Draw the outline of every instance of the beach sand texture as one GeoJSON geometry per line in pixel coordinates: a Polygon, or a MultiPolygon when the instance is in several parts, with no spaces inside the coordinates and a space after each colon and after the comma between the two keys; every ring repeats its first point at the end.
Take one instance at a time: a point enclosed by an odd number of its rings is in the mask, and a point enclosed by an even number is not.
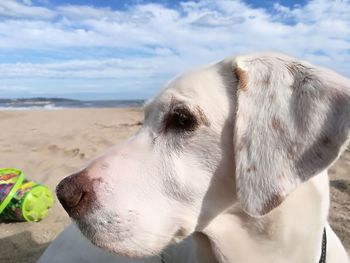
{"type": "MultiPolygon", "coordinates": [[[[0,131],[0,167],[15,167],[23,170],[29,179],[48,185],[53,190],[61,179],[78,169],[92,158],[101,153],[109,147],[128,137],[138,129],[143,118],[143,112],[139,109],[128,108],[130,109],[79,109],[57,110],[19,111],[0,111],[1,126],[0,131]]],[[[39,223],[23,223],[1,224],[0,239],[0,262],[16,263],[23,262],[36,262],[47,246],[71,221],[56,200],[53,208],[49,211],[49,216],[39,223]]],[[[330,221],[333,228],[341,239],[349,253],[350,251],[350,153],[346,152],[330,170],[331,190],[331,202],[330,221]]]]}

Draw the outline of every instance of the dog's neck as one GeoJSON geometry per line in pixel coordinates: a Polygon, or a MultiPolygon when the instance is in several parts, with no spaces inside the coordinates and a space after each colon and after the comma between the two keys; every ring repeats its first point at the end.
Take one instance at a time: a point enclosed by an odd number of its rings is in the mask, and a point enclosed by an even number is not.
{"type": "Polygon", "coordinates": [[[249,216],[240,209],[237,205],[233,206],[230,210],[216,217],[203,231],[208,237],[212,246],[217,261],[221,263],[245,263],[256,262],[257,257],[261,263],[268,262],[317,262],[321,252],[322,233],[326,223],[329,205],[329,188],[327,172],[324,172],[303,184],[284,201],[284,203],[264,217],[258,218],[254,218],[249,216]]]}

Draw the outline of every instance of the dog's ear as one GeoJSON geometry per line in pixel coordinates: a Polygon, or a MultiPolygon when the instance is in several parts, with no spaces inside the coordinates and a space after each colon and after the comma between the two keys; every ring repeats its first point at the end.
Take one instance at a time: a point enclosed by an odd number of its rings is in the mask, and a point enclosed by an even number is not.
{"type": "Polygon", "coordinates": [[[237,104],[235,124],[234,139],[237,191],[239,200],[247,213],[254,216],[260,216],[269,212],[280,204],[299,184],[326,169],[335,161],[345,147],[349,135],[350,121],[350,81],[331,71],[317,68],[307,63],[280,55],[269,56],[258,55],[254,56],[244,56],[236,58],[233,63],[233,71],[237,78],[237,104]]]}

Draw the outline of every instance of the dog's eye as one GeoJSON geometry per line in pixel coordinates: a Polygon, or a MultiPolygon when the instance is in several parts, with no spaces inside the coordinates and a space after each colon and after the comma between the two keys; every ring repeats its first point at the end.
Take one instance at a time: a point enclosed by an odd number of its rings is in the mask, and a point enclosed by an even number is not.
{"type": "Polygon", "coordinates": [[[197,119],[196,118],[189,110],[182,108],[178,109],[175,109],[166,116],[165,123],[165,130],[186,131],[194,131],[198,125],[197,119]]]}

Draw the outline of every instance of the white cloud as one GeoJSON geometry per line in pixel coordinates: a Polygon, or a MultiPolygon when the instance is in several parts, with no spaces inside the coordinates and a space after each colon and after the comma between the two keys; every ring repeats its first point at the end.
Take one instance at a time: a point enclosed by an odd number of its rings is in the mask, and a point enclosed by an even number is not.
{"type": "Polygon", "coordinates": [[[30,0],[22,0],[23,3],[27,5],[32,5],[32,1],[30,0]]]}
{"type": "Polygon", "coordinates": [[[11,78],[25,77],[50,78],[113,78],[126,81],[135,77],[142,82],[149,78],[156,79],[158,75],[171,76],[194,66],[224,58],[229,55],[250,51],[269,50],[281,51],[334,69],[350,77],[350,0],[314,0],[303,6],[286,7],[276,2],[273,6],[273,13],[261,8],[254,8],[242,1],[210,1],[182,2],[177,9],[155,4],[145,4],[131,5],[125,11],[78,5],[63,5],[51,9],[36,5],[30,1],[0,0],[0,6],[0,44],[0,52],[6,53],[7,50],[39,50],[47,53],[74,48],[80,50],[80,54],[84,54],[84,59],[77,59],[73,57],[61,62],[39,63],[34,60],[29,63],[0,63],[0,77],[11,78]],[[92,53],[89,59],[90,48],[110,51],[109,58],[97,58],[92,53]],[[127,50],[127,53],[118,53],[119,50],[127,50]]]}
{"type": "Polygon", "coordinates": [[[112,79],[129,78],[134,80],[137,79],[154,78],[159,76],[159,74],[172,75],[178,66],[187,68],[191,65],[184,65],[185,62],[180,60],[176,56],[170,55],[163,55],[163,52],[160,52],[161,56],[157,57],[143,58],[135,58],[121,59],[115,58],[109,59],[87,60],[73,60],[55,63],[4,63],[0,64],[0,78],[75,78],[100,79],[107,78],[112,79]]]}
{"type": "Polygon", "coordinates": [[[9,17],[22,18],[45,19],[49,19],[54,17],[56,13],[52,10],[43,7],[31,6],[32,2],[29,0],[23,0],[23,3],[15,1],[16,0],[1,0],[0,3],[0,16],[9,17]]]}
{"type": "Polygon", "coordinates": [[[99,8],[88,6],[67,5],[63,5],[65,6],[58,6],[57,11],[62,15],[75,20],[78,19],[87,18],[91,18],[102,19],[108,17],[113,17],[117,12],[112,11],[110,8],[99,8]]]}

